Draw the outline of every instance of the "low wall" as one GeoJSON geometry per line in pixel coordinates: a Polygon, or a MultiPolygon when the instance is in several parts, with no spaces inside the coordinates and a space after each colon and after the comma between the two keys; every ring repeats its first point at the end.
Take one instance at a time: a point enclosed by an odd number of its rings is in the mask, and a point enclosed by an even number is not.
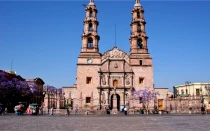
{"type": "MultiPolygon", "coordinates": [[[[67,109],[54,109],[53,111],[53,115],[54,114],[66,115],[67,113],[67,109]]],[[[87,110],[88,114],[105,114],[105,111],[101,110],[88,110],[88,112],[87,110]]],[[[86,110],[80,110],[79,109],[78,114],[85,114],[86,110]]],[[[46,110],[44,110],[44,114],[50,114],[50,109],[46,110]]],[[[74,110],[72,110],[71,109],[70,114],[74,114],[74,110]]]]}

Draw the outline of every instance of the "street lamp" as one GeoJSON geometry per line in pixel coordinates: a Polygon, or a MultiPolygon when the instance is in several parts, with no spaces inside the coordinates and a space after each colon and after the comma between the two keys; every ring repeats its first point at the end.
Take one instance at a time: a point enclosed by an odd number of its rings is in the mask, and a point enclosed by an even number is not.
{"type": "Polygon", "coordinates": [[[167,103],[168,97],[168,93],[165,95],[167,95],[166,100],[166,112],[167,110],[167,103]]]}
{"type": "Polygon", "coordinates": [[[201,98],[202,108],[203,106],[204,100],[202,90],[202,85],[200,89],[201,94],[201,98]]]}
{"type": "MultiPolygon", "coordinates": [[[[191,82],[187,81],[185,83],[186,87],[186,97],[188,92],[187,91],[188,91],[187,88],[191,82]]],[[[189,90],[189,95],[190,93],[190,88],[189,90]]]]}

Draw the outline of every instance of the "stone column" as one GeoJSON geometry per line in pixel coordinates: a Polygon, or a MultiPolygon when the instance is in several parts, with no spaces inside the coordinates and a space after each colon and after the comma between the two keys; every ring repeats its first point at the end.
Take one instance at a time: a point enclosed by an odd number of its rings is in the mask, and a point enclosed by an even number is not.
{"type": "Polygon", "coordinates": [[[82,105],[83,101],[82,103],[83,100],[82,97],[82,93],[81,91],[79,100],[80,102],[80,111],[83,107],[82,105]]]}
{"type": "Polygon", "coordinates": [[[93,96],[93,92],[91,92],[91,100],[90,107],[91,111],[93,108],[94,102],[93,104],[94,101],[93,96]]]}
{"type": "Polygon", "coordinates": [[[98,99],[98,108],[100,111],[101,107],[101,92],[99,88],[98,92],[98,96],[99,94],[98,99]]]}
{"type": "Polygon", "coordinates": [[[108,102],[109,99],[108,96],[109,98],[109,93],[110,92],[106,91],[106,97],[105,101],[106,101],[105,105],[108,105],[109,104],[109,100],[108,102]]]}
{"type": "MultiPolygon", "coordinates": [[[[50,113],[48,112],[49,106],[49,99],[48,94],[45,94],[44,101],[44,109],[45,113],[50,113]]],[[[47,91],[47,93],[48,93],[48,92],[47,91]]]]}
{"type": "Polygon", "coordinates": [[[125,93],[123,91],[121,97],[122,98],[121,102],[123,103],[120,104],[125,106],[125,93]]]}
{"type": "Polygon", "coordinates": [[[57,99],[57,109],[60,109],[60,94],[58,94],[57,99]]]}
{"type": "Polygon", "coordinates": [[[113,96],[113,105],[112,114],[117,114],[118,113],[117,106],[117,98],[115,93],[113,96]]]}
{"type": "Polygon", "coordinates": [[[129,114],[134,114],[133,100],[132,97],[132,91],[130,91],[129,100],[129,114]]]}
{"type": "Polygon", "coordinates": [[[134,114],[133,101],[134,100],[130,99],[129,104],[130,108],[129,106],[129,114],[134,114]]]}

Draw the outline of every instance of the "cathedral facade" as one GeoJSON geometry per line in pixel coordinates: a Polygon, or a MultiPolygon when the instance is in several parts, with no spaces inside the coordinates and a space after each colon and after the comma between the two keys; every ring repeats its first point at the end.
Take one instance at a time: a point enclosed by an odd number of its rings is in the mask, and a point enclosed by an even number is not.
{"type": "Polygon", "coordinates": [[[102,109],[106,106],[109,106],[111,110],[115,113],[120,110],[124,106],[128,105],[132,112],[132,108],[141,106],[140,100],[134,101],[132,98],[132,91],[142,89],[146,87],[150,87],[150,89],[154,89],[153,72],[152,58],[148,50],[148,44],[147,42],[148,38],[146,34],[145,27],[146,23],[144,17],[144,9],[140,4],[139,0],[136,0],[134,6],[132,10],[132,20],[130,24],[131,28],[130,43],[130,53],[128,54],[117,47],[116,46],[102,54],[99,51],[99,43],[100,37],[98,31],[99,21],[97,20],[97,16],[98,10],[93,0],[90,0],[90,3],[86,6],[85,13],[86,11],[86,16],[84,20],[84,31],[82,35],[82,48],[80,54],[78,58],[77,69],[76,84],[72,87],[63,87],[63,91],[66,98],[70,99],[73,106],[74,107],[84,108],[84,105],[88,106],[93,109],[102,109]]]}

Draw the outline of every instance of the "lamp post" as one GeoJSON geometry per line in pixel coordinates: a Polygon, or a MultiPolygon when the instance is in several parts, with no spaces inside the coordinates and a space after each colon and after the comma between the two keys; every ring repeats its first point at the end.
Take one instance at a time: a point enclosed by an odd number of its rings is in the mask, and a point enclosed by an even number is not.
{"type": "Polygon", "coordinates": [[[201,94],[201,98],[202,108],[203,106],[204,100],[202,90],[202,85],[200,89],[201,94]]]}
{"type": "MultiPolygon", "coordinates": [[[[188,92],[187,91],[188,89],[187,88],[191,82],[187,81],[185,82],[186,88],[186,97],[188,92]]],[[[190,93],[190,87],[189,89],[189,95],[190,93]]]]}
{"type": "Polygon", "coordinates": [[[167,95],[166,100],[166,112],[167,110],[167,103],[168,97],[168,93],[165,95],[167,95]]]}

